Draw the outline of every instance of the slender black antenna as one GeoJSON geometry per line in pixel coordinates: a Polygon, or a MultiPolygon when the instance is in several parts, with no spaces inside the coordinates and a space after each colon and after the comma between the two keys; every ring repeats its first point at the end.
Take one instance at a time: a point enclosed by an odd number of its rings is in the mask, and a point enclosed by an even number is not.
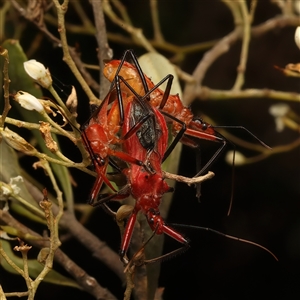
{"type": "Polygon", "coordinates": [[[200,230],[208,231],[218,235],[220,235],[233,240],[253,245],[264,250],[270,254],[277,262],[278,260],[278,259],[276,255],[268,249],[265,247],[257,243],[253,242],[252,241],[240,238],[230,235],[226,234],[216,230],[206,227],[197,226],[193,225],[180,224],[174,223],[169,224],[175,227],[180,227],[193,229],[200,230]]]}

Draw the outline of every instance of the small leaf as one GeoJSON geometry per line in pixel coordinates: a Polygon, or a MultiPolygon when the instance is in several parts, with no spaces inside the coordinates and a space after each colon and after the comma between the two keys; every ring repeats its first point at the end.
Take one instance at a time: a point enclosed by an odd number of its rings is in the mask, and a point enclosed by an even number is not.
{"type": "MultiPolygon", "coordinates": [[[[138,60],[142,68],[144,74],[148,76],[155,85],[168,75],[172,74],[174,77],[171,90],[171,94],[179,94],[180,98],[182,98],[182,92],[177,75],[176,76],[176,71],[173,65],[162,55],[158,53],[150,52],[141,56],[138,60]]],[[[164,90],[166,85],[166,84],[164,84],[158,88],[164,90]]]]}
{"type": "MultiPolygon", "coordinates": [[[[3,231],[4,232],[11,235],[15,236],[28,241],[31,240],[39,240],[44,239],[38,236],[35,236],[28,233],[23,234],[25,233],[21,231],[20,231],[15,228],[10,226],[6,226],[2,225],[0,227],[3,231]]],[[[13,238],[11,239],[16,239],[14,238],[13,238]]]]}

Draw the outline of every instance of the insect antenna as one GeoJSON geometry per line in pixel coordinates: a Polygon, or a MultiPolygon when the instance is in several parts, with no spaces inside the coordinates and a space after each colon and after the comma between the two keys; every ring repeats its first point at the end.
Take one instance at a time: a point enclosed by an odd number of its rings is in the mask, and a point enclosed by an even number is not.
{"type": "Polygon", "coordinates": [[[276,255],[271,251],[267,248],[259,244],[252,241],[237,237],[227,234],[221,232],[207,227],[198,226],[194,225],[189,225],[183,224],[171,223],[170,225],[174,226],[175,227],[179,227],[191,229],[202,230],[211,232],[218,235],[223,236],[230,239],[244,243],[249,244],[262,249],[268,253],[277,261],[278,261],[278,259],[276,255]]]}
{"type": "Polygon", "coordinates": [[[264,147],[271,150],[272,148],[266,144],[254,134],[249,130],[243,126],[235,125],[237,126],[225,125],[219,125],[215,126],[215,125],[210,127],[214,128],[229,129],[239,129],[243,130],[251,136],[256,140],[264,147]]]}

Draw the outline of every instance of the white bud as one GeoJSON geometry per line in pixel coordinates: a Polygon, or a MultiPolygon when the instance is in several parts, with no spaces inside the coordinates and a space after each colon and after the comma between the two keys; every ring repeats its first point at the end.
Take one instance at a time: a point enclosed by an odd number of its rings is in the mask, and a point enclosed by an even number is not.
{"type": "Polygon", "coordinates": [[[16,95],[14,96],[14,100],[18,102],[22,107],[28,110],[35,110],[38,112],[42,112],[44,109],[43,105],[40,102],[37,98],[30,94],[26,92],[22,91],[18,91],[16,95]]]}
{"type": "Polygon", "coordinates": [[[286,115],[290,108],[287,104],[283,103],[278,103],[280,104],[275,104],[271,106],[270,105],[269,112],[270,114],[275,117],[281,117],[286,115]]]}
{"type": "Polygon", "coordinates": [[[11,178],[10,177],[10,181],[8,185],[11,188],[9,188],[5,186],[1,186],[2,194],[2,195],[6,196],[10,196],[12,192],[13,193],[17,195],[19,194],[21,190],[20,187],[18,187],[17,183],[20,182],[24,182],[23,177],[19,175],[20,176],[18,176],[11,178]]]}
{"type": "Polygon", "coordinates": [[[11,190],[4,186],[1,186],[2,194],[5,196],[9,196],[11,194],[11,190]]]}
{"type": "Polygon", "coordinates": [[[52,86],[52,80],[51,75],[48,69],[46,69],[44,65],[37,61],[33,59],[28,61],[24,62],[24,68],[27,74],[43,87],[47,89],[52,86]]]}
{"type": "MultiPolygon", "coordinates": [[[[244,164],[246,160],[245,156],[240,152],[236,151],[235,150],[234,165],[235,166],[239,166],[244,164]]],[[[226,163],[230,164],[231,166],[233,163],[233,159],[234,151],[228,151],[226,154],[225,159],[226,163]]]]}
{"type": "Polygon", "coordinates": [[[269,111],[270,114],[274,117],[276,126],[276,130],[279,132],[282,132],[284,128],[284,123],[282,119],[288,112],[290,109],[290,108],[287,104],[283,103],[278,103],[280,104],[277,104],[270,106],[269,111]]]}
{"type": "Polygon", "coordinates": [[[23,177],[19,175],[20,176],[18,176],[11,178],[10,177],[10,181],[9,185],[10,185],[12,189],[14,194],[18,194],[20,193],[20,189],[17,185],[16,183],[20,182],[24,182],[23,177]]]}
{"type": "Polygon", "coordinates": [[[295,42],[298,48],[300,49],[300,27],[299,25],[296,29],[294,39],[295,37],[295,42]]]}

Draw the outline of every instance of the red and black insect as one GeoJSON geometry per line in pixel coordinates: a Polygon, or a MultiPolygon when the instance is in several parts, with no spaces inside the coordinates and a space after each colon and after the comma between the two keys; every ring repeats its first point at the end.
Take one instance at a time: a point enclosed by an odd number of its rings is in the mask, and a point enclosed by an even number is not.
{"type": "MultiPolygon", "coordinates": [[[[90,120],[84,131],[83,137],[94,163],[98,176],[89,203],[95,206],[102,205],[112,200],[121,200],[131,196],[136,200],[134,208],[127,222],[120,249],[120,256],[123,261],[129,247],[137,215],[140,211],[145,215],[150,227],[155,234],[166,234],[177,241],[183,246],[163,256],[162,258],[183,252],[189,247],[188,239],[166,224],[159,212],[159,207],[163,194],[173,191],[164,180],[161,164],[170,152],[167,147],[168,137],[168,131],[166,121],[170,119],[177,122],[177,118],[152,105],[149,98],[154,89],[149,90],[146,80],[142,84],[144,91],[142,96],[136,92],[132,86],[122,76],[116,75],[113,81],[113,86],[109,94],[90,120]],[[118,171],[127,179],[125,186],[111,194],[99,194],[100,188],[103,182],[111,185],[106,175],[106,168],[109,163],[118,168],[111,157],[117,157],[127,163],[127,167],[118,171]]],[[[185,138],[182,134],[180,138],[175,137],[176,142],[185,138]]],[[[254,243],[250,242],[268,251],[263,247],[254,243]]]]}
{"type": "MultiPolygon", "coordinates": [[[[173,191],[169,186],[164,179],[161,167],[163,157],[167,149],[168,137],[168,131],[165,119],[161,113],[157,109],[150,106],[148,102],[141,98],[129,96],[130,99],[125,100],[127,103],[124,110],[124,122],[121,129],[121,135],[123,138],[122,147],[122,151],[137,160],[143,162],[143,164],[129,163],[128,168],[123,169],[122,172],[127,180],[126,185],[117,192],[110,195],[100,195],[93,204],[95,206],[106,204],[108,201],[121,200],[131,196],[136,200],[133,210],[126,224],[120,248],[120,257],[122,261],[127,263],[125,256],[128,250],[138,212],[140,212],[144,214],[151,229],[155,234],[166,234],[181,244],[181,247],[160,257],[152,259],[148,262],[153,262],[174,256],[183,252],[189,248],[189,240],[180,233],[170,226],[166,224],[160,213],[159,208],[164,194],[173,191]]],[[[264,247],[253,242],[241,239],[221,233],[212,229],[195,226],[175,224],[178,226],[191,228],[201,230],[207,230],[224,236],[260,247],[268,252],[277,259],[274,254],[264,247]]]]}
{"type": "MultiPolygon", "coordinates": [[[[116,141],[121,147],[122,151],[117,153],[119,158],[123,159],[123,154],[127,155],[126,160],[129,163],[128,168],[121,170],[127,180],[126,185],[117,192],[110,195],[105,194],[93,199],[92,206],[97,206],[105,203],[110,200],[119,200],[124,199],[131,195],[136,201],[133,211],[127,222],[120,249],[120,257],[123,259],[128,249],[133,231],[134,226],[138,212],[142,212],[146,217],[149,225],[156,234],[161,234],[165,233],[185,246],[174,251],[178,253],[188,247],[188,240],[179,233],[167,225],[160,215],[159,208],[163,194],[172,191],[164,179],[161,164],[167,148],[168,138],[168,131],[165,119],[159,111],[142,98],[130,95],[129,97],[119,93],[120,98],[122,95],[122,100],[117,102],[123,103],[124,121],[121,127],[121,138],[116,141]],[[130,157],[130,162],[127,157],[130,157]]],[[[115,112],[120,114],[120,109],[115,109],[116,101],[108,112],[109,120],[115,112]]],[[[88,141],[91,150],[98,150],[95,146],[95,142],[88,141]]],[[[109,150],[105,153],[113,156],[117,154],[109,150]]],[[[86,138],[91,137],[86,128],[86,138]]],[[[99,159],[96,157],[97,161],[93,164],[98,164],[99,159]]],[[[99,176],[104,176],[103,171],[99,176]]],[[[92,126],[90,122],[88,126],[92,126]]]]}
{"type": "MultiPolygon", "coordinates": [[[[151,105],[159,110],[165,117],[167,122],[172,124],[172,132],[175,138],[165,154],[163,161],[165,160],[179,141],[193,148],[200,148],[199,140],[206,140],[220,143],[221,145],[205,165],[197,173],[195,177],[204,173],[218,157],[222,152],[227,144],[231,142],[214,129],[218,128],[206,122],[199,117],[193,115],[190,109],[184,106],[179,96],[170,94],[173,76],[169,74],[156,85],[143,73],[137,59],[132,50],[127,50],[121,60],[113,60],[106,63],[103,71],[105,76],[112,82],[118,75],[124,83],[121,88],[130,94],[132,90],[149,100],[151,105]],[[167,82],[166,90],[164,92],[158,87],[165,82],[167,82]],[[125,60],[130,58],[133,63],[133,65],[125,60]],[[132,88],[128,89],[129,84],[132,88]]],[[[246,128],[242,126],[217,126],[221,128],[241,129],[245,131],[253,137],[261,144],[265,147],[271,149],[246,128]]],[[[234,156],[233,158],[233,167],[234,165],[234,156]]]]}
{"type": "MultiPolygon", "coordinates": [[[[144,121],[150,117],[151,107],[146,99],[148,100],[149,91],[146,79],[141,71],[143,81],[141,85],[144,89],[144,96],[140,96],[128,82],[123,77],[116,75],[110,91],[100,106],[96,109],[87,123],[83,126],[82,137],[90,154],[96,171],[98,175],[91,193],[90,200],[91,204],[99,192],[104,181],[113,191],[116,191],[106,176],[107,167],[109,163],[118,170],[118,165],[114,163],[113,156],[128,163],[135,164],[139,166],[143,165],[143,162],[129,155],[124,151],[120,150],[124,141],[138,129],[133,126],[126,135],[120,138],[120,131],[126,118],[124,114],[127,106],[134,98],[139,99],[140,104],[150,107],[149,111],[144,110],[144,121]]],[[[179,132],[178,135],[167,149],[162,159],[164,161],[172,151],[182,136],[179,132]]],[[[181,122],[177,118],[162,111],[163,114],[175,122],[181,122]]],[[[159,85],[151,88],[153,92],[159,85]]],[[[186,124],[182,123],[183,127],[186,124]]],[[[130,83],[135,83],[131,81],[130,83]]]]}

